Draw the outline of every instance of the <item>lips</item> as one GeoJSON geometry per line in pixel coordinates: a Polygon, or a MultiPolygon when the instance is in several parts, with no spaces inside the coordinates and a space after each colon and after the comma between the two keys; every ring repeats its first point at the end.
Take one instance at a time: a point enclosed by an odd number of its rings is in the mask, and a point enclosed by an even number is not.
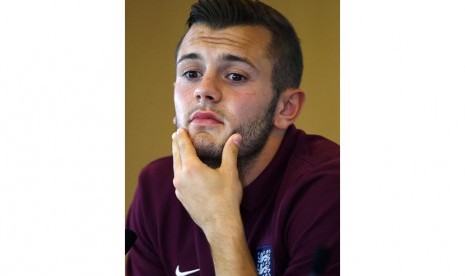
{"type": "Polygon", "coordinates": [[[216,114],[210,111],[197,111],[192,114],[191,119],[191,123],[198,124],[221,124],[223,123],[220,117],[216,114]]]}

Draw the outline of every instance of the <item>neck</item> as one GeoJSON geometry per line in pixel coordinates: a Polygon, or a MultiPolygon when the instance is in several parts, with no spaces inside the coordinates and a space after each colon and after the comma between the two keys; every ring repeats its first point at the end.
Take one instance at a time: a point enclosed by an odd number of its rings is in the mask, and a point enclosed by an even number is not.
{"type": "Polygon", "coordinates": [[[238,169],[241,182],[244,188],[254,181],[265,169],[271,162],[275,156],[280,146],[286,132],[286,130],[276,129],[278,128],[274,128],[271,132],[265,145],[258,155],[244,162],[240,165],[238,169]]]}

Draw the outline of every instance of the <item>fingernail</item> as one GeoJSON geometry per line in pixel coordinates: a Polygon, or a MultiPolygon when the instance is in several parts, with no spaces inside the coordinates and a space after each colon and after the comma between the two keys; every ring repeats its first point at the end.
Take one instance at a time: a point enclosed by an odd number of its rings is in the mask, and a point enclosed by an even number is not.
{"type": "Polygon", "coordinates": [[[233,139],[233,142],[239,147],[242,140],[242,136],[240,135],[235,135],[233,139]]]}

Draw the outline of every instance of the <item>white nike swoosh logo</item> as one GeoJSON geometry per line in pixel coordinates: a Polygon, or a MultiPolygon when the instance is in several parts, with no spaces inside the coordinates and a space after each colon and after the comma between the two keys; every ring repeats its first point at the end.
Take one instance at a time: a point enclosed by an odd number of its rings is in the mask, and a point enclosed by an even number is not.
{"type": "Polygon", "coordinates": [[[200,271],[200,269],[198,269],[182,272],[179,270],[179,264],[176,268],[176,276],[183,276],[192,274],[196,272],[200,271]]]}

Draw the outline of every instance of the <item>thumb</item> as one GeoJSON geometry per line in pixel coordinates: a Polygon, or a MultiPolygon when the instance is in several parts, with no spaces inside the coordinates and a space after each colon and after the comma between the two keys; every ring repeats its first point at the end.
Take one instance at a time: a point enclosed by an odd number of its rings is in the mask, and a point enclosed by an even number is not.
{"type": "Polygon", "coordinates": [[[234,134],[229,137],[229,138],[225,144],[223,151],[222,158],[222,163],[221,167],[224,168],[235,168],[237,171],[237,158],[240,146],[242,140],[242,136],[239,134],[234,134]]]}

